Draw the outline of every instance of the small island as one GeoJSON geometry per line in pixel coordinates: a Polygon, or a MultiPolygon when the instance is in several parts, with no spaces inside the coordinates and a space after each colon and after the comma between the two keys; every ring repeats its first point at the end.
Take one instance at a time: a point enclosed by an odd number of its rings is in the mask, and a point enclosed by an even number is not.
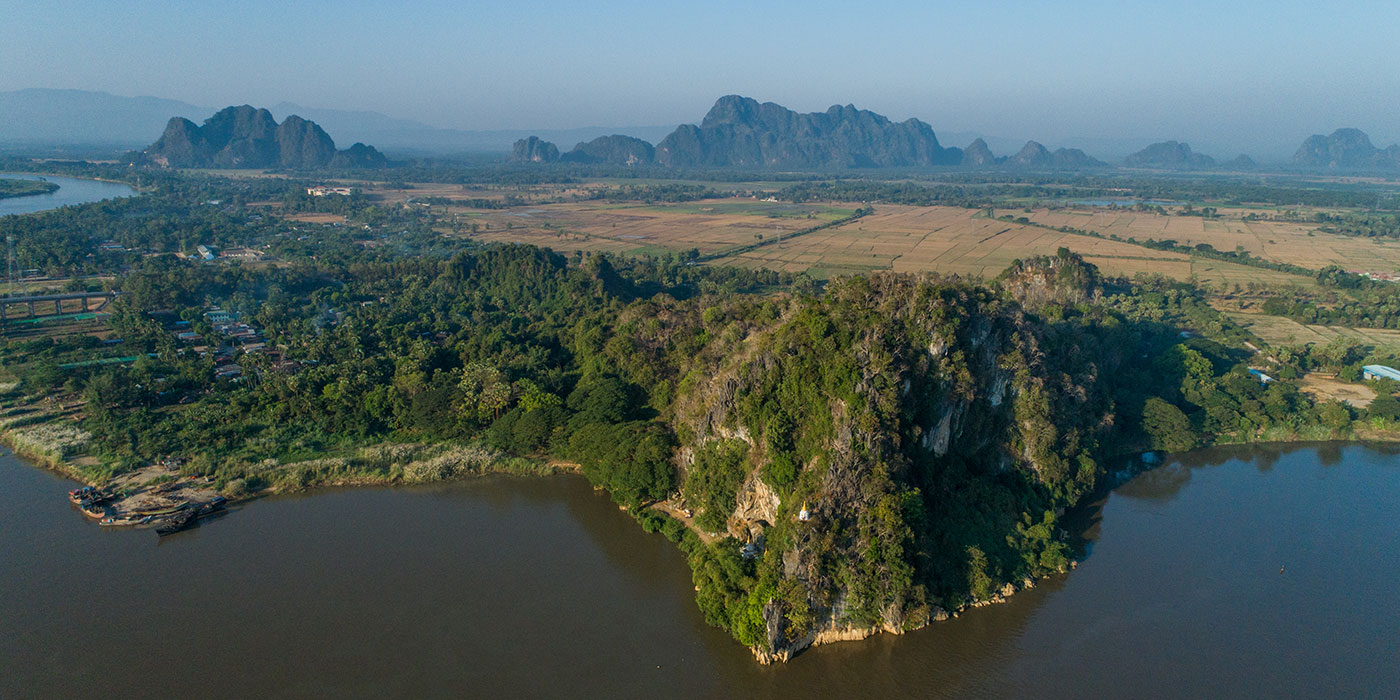
{"type": "Polygon", "coordinates": [[[44,180],[14,179],[0,179],[0,199],[19,197],[51,193],[60,189],[57,184],[44,180]]]}

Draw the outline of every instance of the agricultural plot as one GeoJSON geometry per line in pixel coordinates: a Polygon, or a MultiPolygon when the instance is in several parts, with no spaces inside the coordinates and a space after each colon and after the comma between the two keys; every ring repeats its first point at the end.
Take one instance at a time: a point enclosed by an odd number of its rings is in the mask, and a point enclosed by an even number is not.
{"type": "Polygon", "coordinates": [[[1097,208],[1092,210],[1037,210],[1032,213],[1011,212],[1047,226],[1066,226],[1139,241],[1172,239],[1187,245],[1208,244],[1219,250],[1231,251],[1241,248],[1260,258],[1315,269],[1334,264],[1350,270],[1400,272],[1400,241],[1344,236],[1316,231],[1313,225],[1301,223],[1262,221],[1246,221],[1236,218],[1207,219],[1187,216],[1168,216],[1107,208],[1097,208]]]}
{"type": "Polygon", "coordinates": [[[628,254],[638,254],[698,249],[702,255],[720,254],[726,250],[788,235],[849,214],[851,210],[809,205],[780,205],[780,209],[747,200],[709,200],[675,205],[632,206],[595,203],[545,205],[501,211],[480,212],[468,219],[468,227],[475,225],[474,239],[532,244],[564,251],[607,251],[628,254]]]}
{"type": "Polygon", "coordinates": [[[1400,347],[1400,330],[1361,328],[1301,324],[1283,317],[1235,311],[1225,311],[1226,315],[1270,345],[1284,345],[1326,343],[1338,337],[1350,338],[1367,345],[1400,347]]]}
{"type": "Polygon", "coordinates": [[[985,218],[970,210],[950,207],[903,207],[881,204],[876,213],[841,227],[808,234],[779,246],[773,245],[718,261],[722,263],[749,267],[760,266],[789,271],[807,270],[819,278],[882,269],[913,272],[928,271],[982,278],[994,277],[1018,258],[1053,254],[1061,247],[1070,248],[1111,275],[1161,274],[1184,280],[1192,278],[1224,284],[1239,279],[1269,277],[1280,283],[1309,282],[1295,276],[1228,263],[1195,259],[1179,253],[1157,251],[1127,243],[1065,233],[985,218]]]}
{"type": "Polygon", "coordinates": [[[475,212],[458,222],[455,230],[479,240],[533,244],[558,250],[639,254],[698,249],[702,255],[715,256],[715,264],[765,268],[828,277],[879,270],[952,274],[987,279],[997,275],[1017,259],[1053,253],[1066,246],[1111,275],[1161,274],[1178,279],[1224,284],[1264,281],[1286,284],[1312,284],[1309,278],[1148,248],[1132,244],[995,220],[963,208],[878,205],[875,213],[845,225],[796,236],[792,234],[849,215],[856,205],[827,206],[761,202],[743,197],[668,205],[612,205],[596,202],[541,205],[475,212]],[[726,251],[749,246],[762,241],[764,246],[726,256],[726,251]]]}

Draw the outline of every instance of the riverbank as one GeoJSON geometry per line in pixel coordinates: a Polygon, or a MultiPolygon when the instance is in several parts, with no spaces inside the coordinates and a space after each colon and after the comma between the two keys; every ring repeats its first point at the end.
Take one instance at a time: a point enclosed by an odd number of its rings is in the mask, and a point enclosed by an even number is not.
{"type": "MultiPolygon", "coordinates": [[[[533,459],[511,458],[477,444],[382,443],[373,445],[333,449],[318,457],[286,460],[268,459],[250,463],[224,463],[206,458],[183,467],[180,478],[207,476],[211,495],[217,493],[237,502],[278,494],[307,491],[327,487],[429,484],[488,474],[545,475],[578,470],[576,465],[533,459]]],[[[0,410],[0,433],[27,448],[47,465],[65,474],[79,474],[84,483],[107,484],[117,474],[92,457],[78,421],[83,407],[71,398],[68,404],[54,397],[23,397],[12,391],[9,397],[17,402],[0,410]],[[39,438],[50,435],[48,444],[39,438]]],[[[1012,596],[1037,585],[1040,579],[997,580],[1004,574],[993,571],[989,582],[973,597],[932,600],[909,617],[886,624],[847,626],[832,623],[836,617],[818,621],[791,640],[784,638],[779,648],[749,648],[760,663],[786,662],[809,647],[866,639],[882,632],[900,634],[960,616],[968,610],[1003,603],[1012,596]]],[[[744,543],[723,536],[701,537],[693,524],[662,508],[646,510],[659,521],[649,525],[646,514],[633,514],[647,531],[673,529],[699,544],[685,543],[667,533],[689,555],[699,546],[734,557],[744,543]]],[[[1104,491],[1158,465],[1161,459],[1102,458],[1107,474],[1099,480],[1104,491]]],[[[1259,433],[1257,437],[1281,438],[1256,445],[1317,442],[1314,432],[1301,431],[1287,434],[1259,433]]],[[[1373,440],[1380,436],[1399,443],[1391,430],[1374,431],[1371,425],[1356,424],[1373,440]]],[[[1057,579],[1076,565],[1072,558],[1058,572],[1045,575],[1057,579]]],[[[1354,434],[1334,434],[1334,443],[1353,442],[1354,434]]],[[[158,506],[130,509],[134,512],[159,510],[158,506]]]]}
{"type": "Polygon", "coordinates": [[[136,184],[120,179],[56,172],[48,170],[20,171],[12,170],[0,171],[0,179],[10,175],[22,175],[49,178],[62,178],[127,186],[137,191],[141,191],[136,184]]]}
{"type": "Polygon", "coordinates": [[[256,463],[220,465],[210,473],[186,465],[180,456],[173,456],[164,464],[119,471],[90,453],[92,436],[80,426],[81,404],[62,404],[51,397],[43,399],[16,394],[16,384],[0,385],[0,441],[22,459],[88,486],[107,486],[132,474],[182,465],[172,472],[184,478],[203,477],[214,487],[210,491],[239,502],[263,496],[328,487],[424,484],[488,474],[499,474],[540,476],[578,471],[579,465],[553,460],[510,457],[478,444],[382,443],[329,453],[322,457],[284,462],[269,458],[256,463]]]}
{"type": "Polygon", "coordinates": [[[33,214],[68,206],[76,206],[99,201],[137,196],[141,191],[124,181],[48,173],[37,173],[0,171],[0,178],[36,182],[41,178],[54,188],[50,191],[0,199],[0,216],[33,214]]]}

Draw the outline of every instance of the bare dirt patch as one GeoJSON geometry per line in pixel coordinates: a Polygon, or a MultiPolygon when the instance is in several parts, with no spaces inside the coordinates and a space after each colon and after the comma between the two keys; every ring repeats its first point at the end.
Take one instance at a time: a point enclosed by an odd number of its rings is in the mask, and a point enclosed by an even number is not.
{"type": "Polygon", "coordinates": [[[329,224],[343,224],[347,221],[345,215],[325,213],[307,212],[288,215],[284,218],[289,221],[308,223],[329,224]]]}
{"type": "Polygon", "coordinates": [[[1299,382],[1299,389],[1320,400],[1338,400],[1357,408],[1366,408],[1376,396],[1376,392],[1366,385],[1342,381],[1331,375],[1314,372],[1304,375],[1299,382]]]}

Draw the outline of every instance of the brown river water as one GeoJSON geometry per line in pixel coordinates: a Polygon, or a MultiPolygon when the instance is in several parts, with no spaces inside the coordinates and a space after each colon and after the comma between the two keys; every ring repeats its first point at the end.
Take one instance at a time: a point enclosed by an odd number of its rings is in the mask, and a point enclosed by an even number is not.
{"type": "Polygon", "coordinates": [[[151,531],[107,530],[83,519],[63,496],[71,483],[9,456],[0,457],[0,698],[297,698],[570,697],[667,698],[995,698],[1400,697],[1400,464],[1393,450],[1327,445],[1197,452],[1137,477],[1073,516],[1087,549],[1079,569],[994,605],[910,634],[818,647],[781,666],[759,667],[746,650],[701,620],[682,553],[659,535],[649,535],[579,477],[487,478],[433,487],[328,490],[256,501],[198,528],[160,540],[151,531]]]}

